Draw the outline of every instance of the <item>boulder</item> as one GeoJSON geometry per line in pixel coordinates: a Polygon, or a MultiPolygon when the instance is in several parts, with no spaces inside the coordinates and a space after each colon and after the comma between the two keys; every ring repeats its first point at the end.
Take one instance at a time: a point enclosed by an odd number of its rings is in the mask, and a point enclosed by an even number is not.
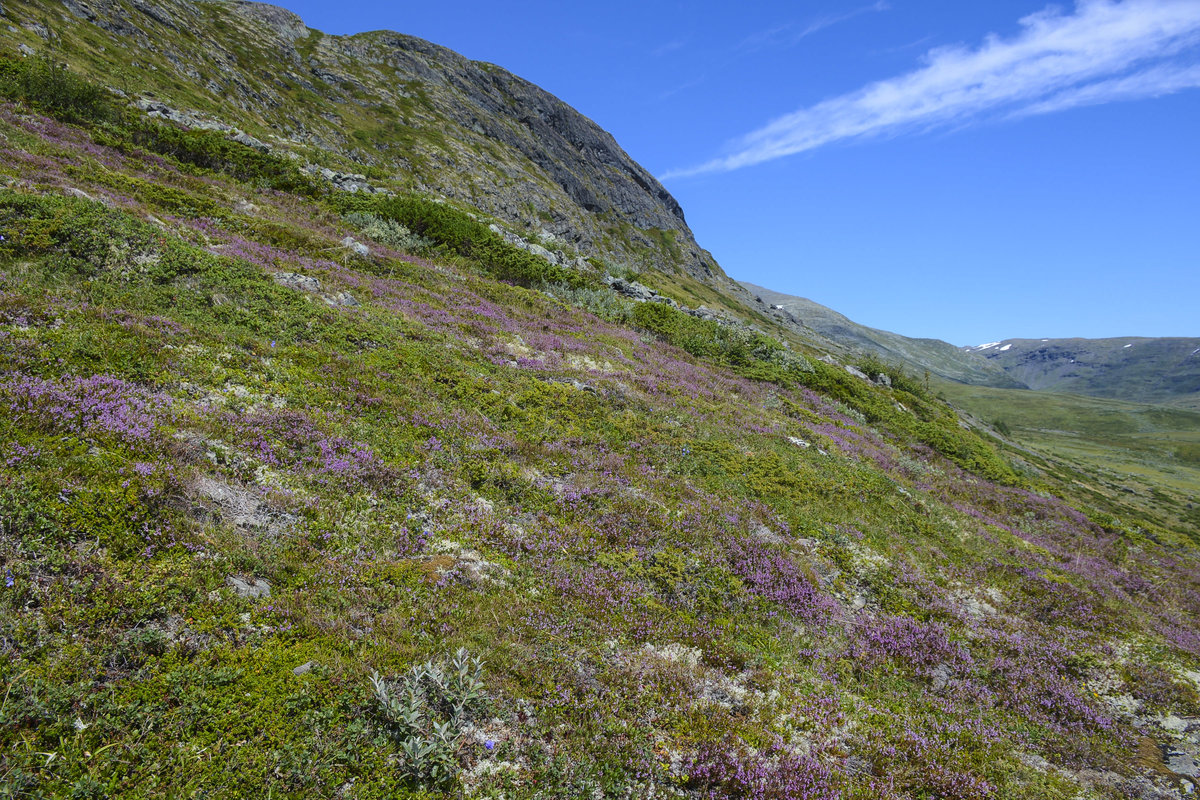
{"type": "Polygon", "coordinates": [[[236,576],[227,576],[226,584],[232,587],[239,596],[249,598],[271,598],[271,588],[265,579],[250,578],[246,579],[236,576]]]}
{"type": "Polygon", "coordinates": [[[352,251],[357,255],[364,257],[369,256],[370,252],[368,246],[354,239],[353,237],[347,236],[341,242],[342,246],[352,251]]]}
{"type": "Polygon", "coordinates": [[[273,274],[273,278],[277,284],[290,288],[315,293],[320,291],[321,285],[320,280],[314,277],[292,272],[282,272],[273,274]]]}

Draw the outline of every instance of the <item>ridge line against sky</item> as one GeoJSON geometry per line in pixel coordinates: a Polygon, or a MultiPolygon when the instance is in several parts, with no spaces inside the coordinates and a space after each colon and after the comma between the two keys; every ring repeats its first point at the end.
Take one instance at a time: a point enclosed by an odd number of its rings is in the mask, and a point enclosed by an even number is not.
{"type": "Polygon", "coordinates": [[[873,82],[858,90],[817,103],[777,119],[733,142],[731,153],[688,168],[670,170],[660,177],[667,180],[739,169],[811,150],[835,142],[974,123],[993,118],[1005,119],[1061,111],[1073,107],[1158,96],[1200,86],[1200,3],[1196,0],[1079,0],[1073,14],[1064,14],[1052,6],[1020,19],[1021,33],[1007,40],[990,33],[975,49],[960,45],[929,50],[921,67],[897,77],[873,82]]]}

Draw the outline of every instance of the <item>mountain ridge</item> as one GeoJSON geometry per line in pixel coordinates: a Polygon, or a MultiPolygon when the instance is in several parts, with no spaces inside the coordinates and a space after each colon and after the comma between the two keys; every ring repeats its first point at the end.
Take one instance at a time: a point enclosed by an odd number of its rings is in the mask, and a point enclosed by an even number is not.
{"type": "Polygon", "coordinates": [[[862,325],[827,307],[808,299],[784,294],[742,280],[742,285],[769,304],[790,312],[803,324],[834,343],[874,355],[888,362],[900,364],[918,373],[927,370],[946,379],[987,386],[1024,388],[1024,384],[1007,376],[1004,372],[948,343],[938,339],[918,339],[862,325]]]}
{"type": "Polygon", "coordinates": [[[582,253],[639,262],[652,256],[705,282],[728,282],[710,255],[696,244],[678,203],[655,177],[631,159],[605,130],[549,93],[500,67],[473,61],[442,46],[390,30],[338,36],[311,29],[295,13],[269,4],[228,0],[193,5],[182,0],[66,0],[57,15],[51,5],[10,0],[6,6],[24,19],[27,41],[72,51],[76,65],[126,94],[143,96],[187,113],[202,112],[221,119],[236,107],[240,124],[264,142],[303,155],[313,147],[343,159],[344,169],[387,172],[401,186],[429,191],[470,204],[530,231],[560,239],[582,253]],[[92,30],[115,38],[123,47],[98,47],[92,30]],[[119,76],[137,73],[143,76],[136,87],[119,76]]]}

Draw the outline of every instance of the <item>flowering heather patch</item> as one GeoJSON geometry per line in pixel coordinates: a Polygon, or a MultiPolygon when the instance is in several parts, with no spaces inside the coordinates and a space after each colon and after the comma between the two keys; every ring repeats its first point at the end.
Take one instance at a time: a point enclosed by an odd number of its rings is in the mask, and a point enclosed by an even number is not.
{"type": "Polygon", "coordinates": [[[821,626],[828,622],[835,606],[831,598],[819,591],[812,578],[801,569],[793,558],[766,545],[747,539],[731,541],[727,546],[730,570],[741,579],[752,594],[777,605],[807,624],[821,626]]]}
{"type": "Polygon", "coordinates": [[[855,661],[869,668],[891,659],[901,665],[927,668],[942,664],[957,668],[969,668],[974,663],[971,654],[963,645],[951,640],[944,625],[934,622],[923,622],[907,616],[889,616],[868,621],[855,627],[850,652],[855,661]]]}
{"type": "Polygon", "coordinates": [[[172,400],[167,396],[111,376],[96,375],[86,378],[68,376],[58,380],[49,380],[21,373],[11,373],[0,378],[0,406],[19,423],[39,430],[70,433],[86,437],[112,437],[129,444],[145,444],[152,441],[162,425],[170,422],[172,400]]]}
{"type": "Polygon", "coordinates": [[[736,741],[706,743],[681,767],[688,787],[699,791],[703,798],[744,798],[748,800],[835,800],[843,796],[829,767],[812,755],[800,753],[777,740],[756,753],[751,753],[736,741]]]}
{"type": "Polygon", "coordinates": [[[227,414],[226,421],[236,433],[239,444],[268,466],[288,468],[310,477],[318,483],[327,483],[350,490],[396,490],[397,473],[383,462],[368,445],[339,436],[329,436],[310,418],[297,411],[283,410],[242,416],[227,414]]]}

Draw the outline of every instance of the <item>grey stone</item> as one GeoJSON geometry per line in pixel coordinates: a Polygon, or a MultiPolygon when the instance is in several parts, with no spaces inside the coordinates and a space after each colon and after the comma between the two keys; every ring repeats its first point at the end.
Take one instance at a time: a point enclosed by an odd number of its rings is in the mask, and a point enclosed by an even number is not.
{"type": "Polygon", "coordinates": [[[868,381],[870,380],[868,376],[858,368],[851,365],[847,365],[843,368],[850,374],[863,380],[868,381]]]}
{"type": "Polygon", "coordinates": [[[609,284],[612,289],[618,293],[634,300],[644,302],[654,299],[657,295],[655,291],[635,281],[629,281],[619,278],[614,278],[609,276],[609,284]]]}
{"type": "Polygon", "coordinates": [[[951,669],[948,664],[942,663],[934,667],[930,673],[931,685],[931,689],[937,693],[946,687],[952,675],[951,669]]]}
{"type": "Polygon", "coordinates": [[[357,241],[353,237],[347,236],[341,242],[342,246],[350,250],[356,254],[364,257],[369,256],[370,251],[367,245],[357,241]]]}
{"type": "Polygon", "coordinates": [[[282,535],[289,531],[299,519],[295,515],[271,508],[251,491],[241,487],[232,486],[209,476],[202,476],[190,487],[190,494],[200,502],[200,509],[215,515],[221,522],[242,531],[264,534],[272,537],[282,535]]]}
{"type": "Polygon", "coordinates": [[[557,265],[559,261],[558,257],[552,252],[538,244],[534,243],[529,243],[525,249],[532,254],[547,261],[552,264],[557,265]]]}
{"type": "Polygon", "coordinates": [[[24,43],[20,43],[18,46],[18,50],[22,55],[27,57],[33,55],[35,51],[30,47],[24,43]]]}
{"type": "Polygon", "coordinates": [[[238,131],[230,138],[234,141],[257,150],[264,153],[270,152],[272,148],[270,145],[247,134],[241,131],[238,131]]]}
{"type": "Polygon", "coordinates": [[[309,661],[292,669],[293,674],[297,676],[305,675],[312,671],[313,668],[317,666],[317,662],[313,661],[309,661]]]}
{"type": "Polygon", "coordinates": [[[879,373],[871,379],[876,383],[883,386],[892,387],[892,382],[890,376],[885,373],[879,373]]]}
{"type": "Polygon", "coordinates": [[[290,288],[315,293],[320,291],[321,285],[320,280],[314,277],[292,272],[282,272],[273,274],[273,278],[277,284],[290,288]]]}
{"type": "Polygon", "coordinates": [[[84,191],[75,187],[65,187],[64,191],[68,194],[77,198],[94,202],[94,198],[84,191]]]}
{"type": "Polygon", "coordinates": [[[332,296],[327,296],[323,299],[331,306],[339,306],[349,308],[359,307],[360,303],[355,297],[348,292],[341,292],[332,296]]]}
{"type": "Polygon", "coordinates": [[[249,598],[269,598],[271,595],[271,590],[268,582],[264,579],[251,578],[247,580],[237,576],[227,576],[226,583],[236,591],[239,596],[249,598]]]}
{"type": "Polygon", "coordinates": [[[1168,746],[1165,750],[1165,761],[1167,768],[1176,774],[1194,779],[1200,778],[1200,761],[1195,754],[1173,746],[1168,746]]]}

